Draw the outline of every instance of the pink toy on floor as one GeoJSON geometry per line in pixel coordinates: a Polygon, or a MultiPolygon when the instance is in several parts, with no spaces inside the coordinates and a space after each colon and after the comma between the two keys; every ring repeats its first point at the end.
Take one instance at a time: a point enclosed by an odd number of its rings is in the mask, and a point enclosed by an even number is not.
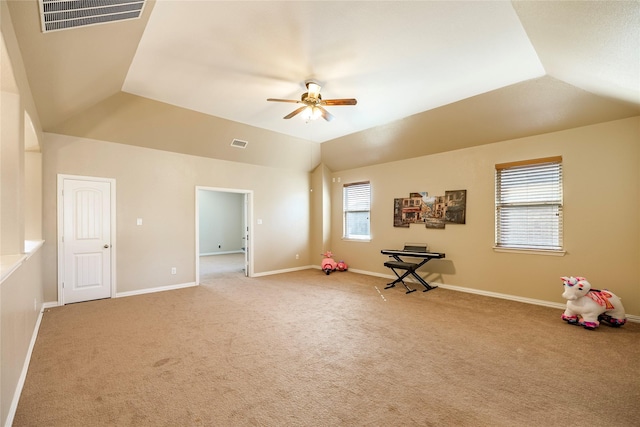
{"type": "Polygon", "coordinates": [[[598,327],[601,320],[602,321],[614,327],[622,326],[626,323],[625,310],[619,297],[607,290],[602,290],[592,289],[590,283],[583,277],[561,277],[564,287],[563,298],[567,299],[567,307],[561,318],[571,324],[581,325],[587,329],[594,329],[598,327]]]}
{"type": "Polygon", "coordinates": [[[328,275],[333,271],[336,270],[337,264],[337,262],[333,259],[333,255],[331,251],[326,251],[325,253],[321,254],[324,258],[322,261],[321,267],[327,276],[328,275]]]}
{"type": "Polygon", "coordinates": [[[348,267],[346,263],[343,261],[336,262],[333,258],[333,255],[331,251],[326,251],[325,253],[321,254],[324,258],[321,265],[322,270],[328,275],[333,271],[337,270],[338,271],[346,271],[348,267]]]}

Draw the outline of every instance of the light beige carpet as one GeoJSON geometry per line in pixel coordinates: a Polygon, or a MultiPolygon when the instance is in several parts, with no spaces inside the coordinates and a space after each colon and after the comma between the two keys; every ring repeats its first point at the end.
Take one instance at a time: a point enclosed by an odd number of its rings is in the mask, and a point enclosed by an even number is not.
{"type": "Polygon", "coordinates": [[[210,279],[214,279],[226,274],[240,273],[244,275],[244,265],[245,253],[233,253],[231,254],[226,254],[203,256],[199,257],[200,265],[200,282],[205,283],[210,279]]]}
{"type": "Polygon", "coordinates": [[[602,326],[593,332],[560,321],[561,310],[439,289],[406,295],[401,286],[384,291],[385,279],[338,271],[328,276],[316,269],[258,278],[225,275],[198,287],[125,298],[88,302],[46,310],[15,419],[15,426],[553,426],[639,426],[640,417],[640,324],[630,323],[618,329],[602,326]]]}

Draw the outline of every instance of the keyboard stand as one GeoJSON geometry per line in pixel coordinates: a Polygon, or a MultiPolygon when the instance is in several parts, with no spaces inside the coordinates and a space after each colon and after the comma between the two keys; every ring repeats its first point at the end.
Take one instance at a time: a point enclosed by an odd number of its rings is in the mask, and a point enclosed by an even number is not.
{"type": "Polygon", "coordinates": [[[411,275],[416,281],[424,286],[423,293],[438,287],[432,286],[417,273],[417,270],[427,262],[432,259],[445,258],[445,253],[426,252],[426,249],[418,251],[414,250],[406,250],[411,248],[407,248],[404,250],[382,250],[381,253],[391,257],[395,260],[390,260],[384,263],[384,266],[389,268],[393,271],[397,278],[386,286],[385,289],[393,288],[398,283],[402,283],[408,294],[417,290],[409,287],[404,280],[407,276],[411,275]],[[412,262],[406,262],[402,260],[401,256],[413,258],[419,258],[420,262],[416,263],[412,262]],[[397,271],[405,271],[401,274],[397,271]]]}
{"type": "Polygon", "coordinates": [[[397,279],[387,285],[385,289],[395,287],[396,283],[401,282],[407,290],[407,294],[415,291],[417,289],[412,289],[408,287],[404,280],[409,275],[413,276],[418,282],[424,286],[423,293],[438,287],[431,285],[427,282],[419,275],[415,272],[431,258],[425,258],[419,263],[411,263],[400,261],[388,261],[383,264],[394,272],[397,277],[397,279]],[[405,270],[402,276],[395,270],[405,270]]]}
{"type": "Polygon", "coordinates": [[[397,279],[387,285],[384,289],[395,287],[396,283],[402,283],[407,290],[407,294],[411,293],[416,291],[416,289],[412,289],[407,286],[403,279],[410,274],[415,273],[415,271],[419,265],[419,264],[403,262],[399,261],[389,261],[384,263],[384,266],[390,268],[394,273],[397,277],[397,279]],[[403,274],[401,275],[395,270],[405,270],[403,274]]]}

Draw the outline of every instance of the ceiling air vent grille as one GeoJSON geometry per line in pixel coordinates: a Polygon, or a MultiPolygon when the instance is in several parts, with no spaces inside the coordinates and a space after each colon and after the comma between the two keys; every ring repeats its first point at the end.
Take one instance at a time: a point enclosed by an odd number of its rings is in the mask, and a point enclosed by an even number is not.
{"type": "Polygon", "coordinates": [[[39,0],[42,30],[44,32],[48,32],[79,27],[139,18],[142,12],[144,6],[145,0],[39,0]]]}
{"type": "Polygon", "coordinates": [[[243,149],[247,147],[248,143],[249,142],[237,139],[232,139],[234,140],[230,143],[232,147],[241,148],[243,149]]]}

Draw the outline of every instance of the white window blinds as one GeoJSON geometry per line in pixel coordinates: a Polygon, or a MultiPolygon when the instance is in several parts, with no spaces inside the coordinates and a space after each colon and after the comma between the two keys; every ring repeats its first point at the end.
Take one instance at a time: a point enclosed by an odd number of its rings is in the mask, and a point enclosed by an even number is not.
{"type": "Polygon", "coordinates": [[[563,245],[562,230],[562,157],[552,157],[541,159],[496,165],[496,246],[503,248],[545,250],[561,250],[563,245]]]}
{"type": "Polygon", "coordinates": [[[343,229],[343,237],[349,239],[370,239],[370,182],[360,182],[362,183],[345,184],[343,188],[343,210],[344,214],[343,229]]]}

